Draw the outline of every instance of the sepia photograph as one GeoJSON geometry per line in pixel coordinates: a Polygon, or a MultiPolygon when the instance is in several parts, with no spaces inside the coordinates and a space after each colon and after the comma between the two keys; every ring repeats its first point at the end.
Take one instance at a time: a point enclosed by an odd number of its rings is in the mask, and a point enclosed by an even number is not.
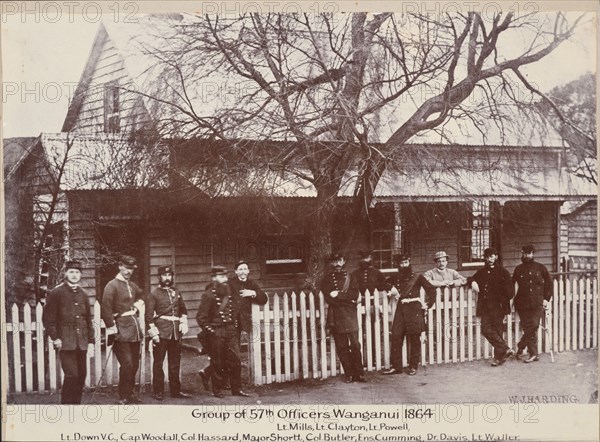
{"type": "Polygon", "coordinates": [[[597,108],[598,2],[451,2],[429,1],[373,2],[165,2],[4,2],[0,3],[3,174],[2,209],[2,440],[111,441],[435,441],[598,440],[598,257],[597,108]]]}

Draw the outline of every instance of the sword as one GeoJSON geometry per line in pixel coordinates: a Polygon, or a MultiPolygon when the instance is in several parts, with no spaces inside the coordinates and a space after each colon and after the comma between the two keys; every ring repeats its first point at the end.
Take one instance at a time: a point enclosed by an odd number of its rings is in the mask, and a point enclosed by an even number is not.
{"type": "Polygon", "coordinates": [[[93,392],[91,398],[92,402],[94,398],[97,391],[100,386],[103,379],[104,379],[107,367],[110,360],[110,357],[112,353],[113,347],[111,344],[107,353],[105,363],[101,373],[101,377],[99,379],[93,392]]]}

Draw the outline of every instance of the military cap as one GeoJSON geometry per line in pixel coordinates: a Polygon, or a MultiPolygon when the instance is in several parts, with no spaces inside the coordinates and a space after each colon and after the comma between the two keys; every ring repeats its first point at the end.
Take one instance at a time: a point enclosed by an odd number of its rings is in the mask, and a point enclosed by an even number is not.
{"type": "Polygon", "coordinates": [[[444,258],[444,257],[448,259],[449,258],[445,251],[439,251],[435,253],[434,257],[434,261],[438,261],[439,259],[444,258]]]}
{"type": "Polygon", "coordinates": [[[134,269],[137,268],[137,261],[134,257],[126,255],[122,255],[120,259],[119,264],[124,266],[130,268],[134,269]]]}
{"type": "Polygon", "coordinates": [[[522,247],[521,252],[524,253],[528,254],[529,253],[535,253],[535,248],[533,244],[527,244],[522,247]]]}
{"type": "Polygon", "coordinates": [[[497,249],[493,247],[489,247],[484,250],[484,257],[488,257],[492,255],[498,255],[498,253],[497,249]]]}
{"type": "Polygon", "coordinates": [[[80,261],[72,260],[70,260],[65,263],[65,271],[69,270],[70,269],[76,269],[80,271],[82,270],[82,265],[80,261]]]}
{"type": "Polygon", "coordinates": [[[393,261],[397,264],[399,265],[402,261],[411,259],[411,257],[409,253],[404,252],[402,253],[394,254],[393,257],[393,261]]]}
{"type": "Polygon", "coordinates": [[[223,266],[214,266],[211,268],[211,272],[212,276],[221,275],[226,275],[227,272],[225,267],[223,266]]]}
{"type": "Polygon", "coordinates": [[[249,265],[247,261],[243,259],[235,263],[234,268],[234,270],[237,270],[239,266],[243,265],[244,264],[249,265]]]}
{"type": "Polygon", "coordinates": [[[159,266],[157,273],[159,276],[163,274],[174,274],[173,267],[170,265],[159,266]]]}

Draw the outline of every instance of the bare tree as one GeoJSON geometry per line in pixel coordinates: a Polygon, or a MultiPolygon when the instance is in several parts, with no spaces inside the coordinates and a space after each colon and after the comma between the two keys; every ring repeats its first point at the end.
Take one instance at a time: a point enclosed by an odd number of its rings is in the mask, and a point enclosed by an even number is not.
{"type": "Polygon", "coordinates": [[[454,141],[466,127],[470,133],[479,132],[484,141],[492,128],[502,137],[507,123],[503,104],[520,100],[517,91],[527,87],[520,69],[545,57],[571,36],[584,16],[569,18],[564,14],[496,14],[489,19],[475,12],[440,16],[354,13],[313,15],[249,14],[232,19],[213,16],[168,16],[167,25],[155,33],[156,43],[144,43],[144,50],[159,60],[147,73],[154,87],[137,92],[149,99],[159,132],[167,137],[204,137],[231,141],[232,150],[239,139],[284,141],[280,150],[263,155],[258,152],[250,159],[253,167],[270,166],[312,184],[316,190],[317,210],[311,214],[309,273],[307,284],[314,286],[321,274],[323,258],[332,250],[332,219],[339,208],[338,193],[350,183],[353,189],[352,215],[358,227],[367,218],[374,191],[387,167],[402,168],[404,145],[421,135],[435,133],[439,140],[454,141]]]}

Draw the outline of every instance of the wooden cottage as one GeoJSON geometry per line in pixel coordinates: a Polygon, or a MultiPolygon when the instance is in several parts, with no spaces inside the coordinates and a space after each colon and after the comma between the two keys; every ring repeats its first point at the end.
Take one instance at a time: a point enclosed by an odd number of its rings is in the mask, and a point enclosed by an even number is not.
{"type": "MultiPolygon", "coordinates": [[[[63,255],[84,262],[83,283],[93,297],[100,296],[103,286],[117,273],[117,255],[124,253],[138,257],[141,265],[133,276],[147,292],[157,285],[156,271],[159,265],[171,264],[193,319],[203,290],[210,279],[210,267],[217,264],[231,268],[242,257],[250,262],[251,276],[272,294],[302,287],[309,251],[307,220],[313,215],[316,190],[306,181],[260,164],[250,164],[245,168],[226,168],[220,163],[210,164],[202,153],[219,150],[212,140],[190,140],[181,144],[139,135],[153,133],[152,106],[136,91],[144,87],[152,61],[132,49],[130,35],[101,25],[60,134],[41,134],[30,149],[39,153],[32,162],[21,162],[20,186],[29,187],[37,164],[57,165],[61,158],[68,158],[59,190],[61,205],[54,221],[63,255]]],[[[393,272],[392,255],[402,250],[412,253],[414,267],[421,272],[433,266],[433,253],[443,249],[450,255],[450,266],[467,275],[482,265],[483,250],[491,244],[499,249],[509,271],[520,261],[520,245],[532,242],[538,250],[537,258],[553,271],[560,271],[561,243],[561,206],[564,201],[586,202],[597,198],[597,189],[568,174],[562,166],[562,149],[552,147],[510,146],[436,145],[404,145],[396,162],[403,167],[387,169],[375,191],[370,220],[350,242],[337,237],[336,246],[346,251],[351,269],[356,266],[358,250],[372,248],[378,267],[393,272]]],[[[336,232],[355,222],[344,213],[343,202],[349,200],[355,180],[350,170],[338,195],[342,208],[336,220],[336,232]]],[[[239,140],[233,144],[267,154],[284,142],[259,142],[239,140]]],[[[19,210],[30,211],[30,200],[21,200],[19,210]]],[[[47,192],[31,189],[38,201],[47,192]]]]}

